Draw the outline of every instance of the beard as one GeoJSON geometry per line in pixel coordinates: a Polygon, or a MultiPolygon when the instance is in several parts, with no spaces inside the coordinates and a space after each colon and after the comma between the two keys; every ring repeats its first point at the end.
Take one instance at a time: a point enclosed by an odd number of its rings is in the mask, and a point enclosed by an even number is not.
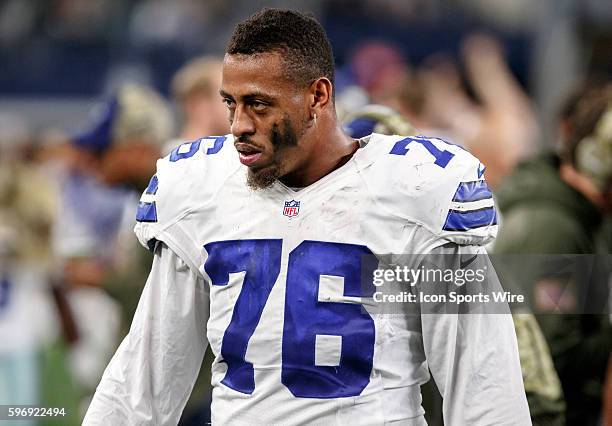
{"type": "Polygon", "coordinates": [[[251,189],[256,190],[261,190],[266,189],[271,187],[277,179],[281,177],[280,167],[276,164],[271,165],[256,171],[249,169],[247,177],[247,184],[251,189]]]}
{"type": "MultiPolygon", "coordinates": [[[[271,164],[256,170],[248,168],[247,185],[254,190],[260,190],[270,188],[278,179],[284,175],[282,164],[282,159],[288,148],[297,147],[299,137],[288,115],[285,115],[282,121],[282,131],[277,123],[273,124],[270,136],[270,140],[273,147],[273,158],[271,164]]],[[[305,131],[301,131],[300,136],[305,131]]]]}

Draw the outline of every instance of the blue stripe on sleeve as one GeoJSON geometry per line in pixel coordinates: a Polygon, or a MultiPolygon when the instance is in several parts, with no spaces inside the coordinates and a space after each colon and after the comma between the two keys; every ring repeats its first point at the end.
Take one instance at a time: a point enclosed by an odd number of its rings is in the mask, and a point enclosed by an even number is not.
{"type": "Polygon", "coordinates": [[[451,231],[468,231],[468,230],[497,224],[497,214],[494,207],[488,207],[486,208],[463,212],[455,210],[449,210],[446,221],[442,230],[451,231]]]}
{"type": "Polygon", "coordinates": [[[490,198],[492,198],[492,194],[485,180],[477,180],[479,181],[465,182],[460,183],[454,196],[453,201],[458,202],[472,202],[490,198]]]}
{"type": "Polygon", "coordinates": [[[137,210],[136,219],[139,222],[157,222],[157,215],[155,202],[148,203],[146,202],[139,202],[137,210]]]}
{"type": "Polygon", "coordinates": [[[156,175],[153,175],[145,191],[146,194],[156,194],[158,187],[158,179],[156,175]]]}

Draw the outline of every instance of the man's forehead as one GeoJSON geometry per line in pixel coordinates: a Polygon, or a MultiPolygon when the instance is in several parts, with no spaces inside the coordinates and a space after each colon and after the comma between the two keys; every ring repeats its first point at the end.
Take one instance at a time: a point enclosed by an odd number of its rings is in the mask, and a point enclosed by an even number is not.
{"type": "Polygon", "coordinates": [[[223,76],[222,87],[223,91],[230,93],[236,91],[245,92],[258,91],[263,92],[281,90],[286,85],[291,83],[287,77],[280,53],[272,52],[247,55],[245,54],[226,54],[223,63],[223,76]]]}
{"type": "Polygon", "coordinates": [[[225,54],[223,62],[223,73],[230,72],[239,72],[246,73],[253,72],[263,74],[280,74],[284,71],[282,56],[279,52],[264,52],[266,53],[243,54],[225,54]]]}

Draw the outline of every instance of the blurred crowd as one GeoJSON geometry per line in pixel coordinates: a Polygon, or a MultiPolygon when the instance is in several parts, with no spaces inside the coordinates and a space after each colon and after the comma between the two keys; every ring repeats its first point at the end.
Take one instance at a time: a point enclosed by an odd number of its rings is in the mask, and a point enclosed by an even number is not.
{"type": "MultiPolygon", "coordinates": [[[[222,49],[233,23],[260,7],[242,0],[229,7],[222,1],[104,0],[7,0],[0,2],[0,210],[0,403],[65,407],[69,416],[31,424],[78,425],[105,366],[128,329],[150,266],[150,253],[138,245],[132,232],[139,197],[155,171],[155,161],[185,141],[230,133],[226,109],[220,98],[222,49]],[[3,96],[24,97],[41,92],[60,96],[95,96],[95,106],[76,122],[39,123],[37,116],[1,107],[3,96]],[[102,75],[88,66],[89,62],[108,71],[102,75]]],[[[568,296],[540,306],[544,312],[558,314],[543,320],[527,311],[515,316],[526,387],[535,424],[612,424],[612,370],[610,362],[610,254],[612,247],[612,83],[612,9],[603,2],[551,2],[459,0],[455,1],[321,1],[265,4],[313,10],[325,24],[338,55],[337,107],[348,133],[357,139],[373,132],[440,137],[467,148],[485,164],[487,181],[499,195],[502,223],[498,244],[490,251],[500,253],[602,254],[606,288],[597,293],[602,305],[598,312],[572,317],[563,309],[568,296]],[[524,63],[511,41],[522,37],[540,47],[542,57],[557,44],[543,41],[540,26],[562,32],[571,13],[584,28],[574,28],[574,45],[563,58],[524,63]],[[355,37],[343,27],[346,18],[359,22],[368,38],[355,37]],[[393,30],[400,22],[425,35],[408,39],[393,30]],[[560,18],[549,22],[534,10],[546,6],[560,18]],[[538,81],[537,66],[545,66],[550,81],[538,81]],[[556,68],[575,62],[574,74],[556,68]],[[449,50],[435,48],[446,43],[455,47],[449,50]],[[388,19],[388,35],[380,27],[388,19]]],[[[209,417],[208,373],[204,367],[181,423],[201,424],[209,417]]],[[[542,289],[521,276],[523,291],[549,295],[560,290],[548,276],[542,289]]],[[[425,392],[430,424],[440,424],[435,398],[425,392]]]]}
{"type": "Polygon", "coordinates": [[[155,171],[156,160],[183,142],[205,135],[227,134],[229,130],[226,108],[217,97],[221,81],[221,59],[202,56],[187,63],[173,79],[173,93],[180,110],[180,120],[176,122],[168,102],[152,88],[132,83],[122,84],[116,92],[100,101],[80,130],[71,134],[55,132],[45,133],[39,142],[27,138],[10,123],[4,128],[13,130],[2,135],[0,190],[0,269],[2,280],[0,291],[0,368],[3,378],[0,387],[0,402],[17,404],[35,403],[66,407],[72,418],[59,420],[59,424],[75,424],[79,422],[104,368],[121,339],[127,332],[151,263],[149,253],[137,245],[132,233],[139,196],[155,171]]]}

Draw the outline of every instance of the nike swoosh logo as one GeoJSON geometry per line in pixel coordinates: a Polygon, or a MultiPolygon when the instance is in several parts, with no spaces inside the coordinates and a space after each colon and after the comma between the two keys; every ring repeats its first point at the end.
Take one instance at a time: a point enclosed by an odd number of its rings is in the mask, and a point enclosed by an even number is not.
{"type": "Polygon", "coordinates": [[[476,259],[477,255],[475,253],[472,257],[465,261],[462,261],[460,258],[460,267],[461,269],[465,269],[465,267],[469,265],[476,259]]]}

